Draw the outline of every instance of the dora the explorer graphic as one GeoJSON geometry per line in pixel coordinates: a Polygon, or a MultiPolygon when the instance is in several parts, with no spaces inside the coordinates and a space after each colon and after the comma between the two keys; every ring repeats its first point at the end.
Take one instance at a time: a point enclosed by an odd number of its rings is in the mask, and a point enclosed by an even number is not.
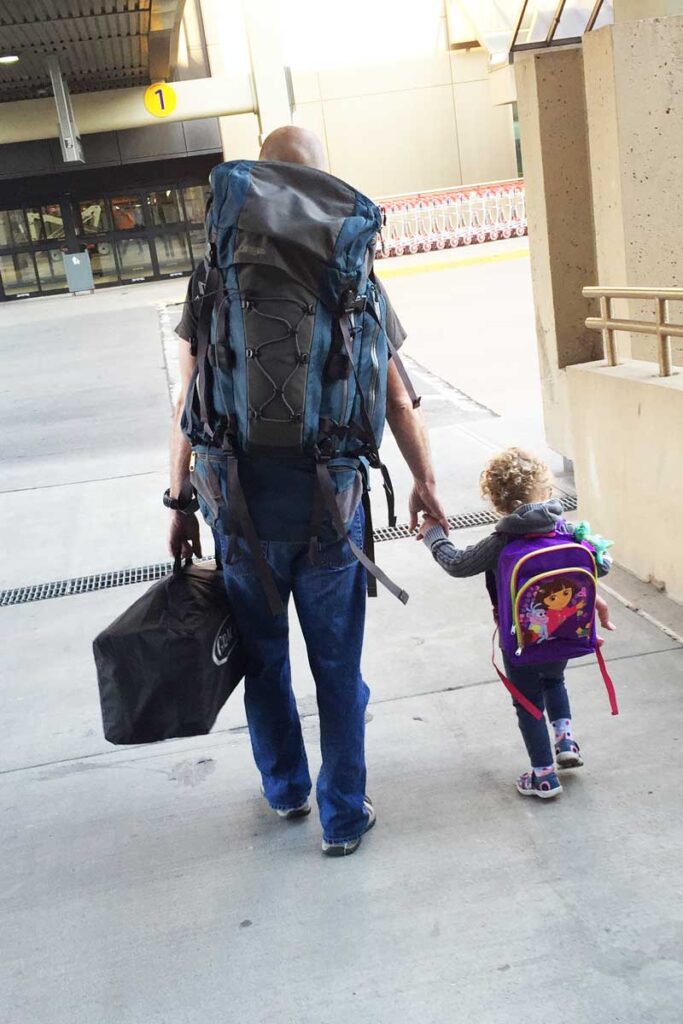
{"type": "Polygon", "coordinates": [[[547,632],[548,636],[552,636],[566,620],[575,615],[585,607],[586,602],[582,599],[572,605],[572,601],[582,588],[580,584],[567,577],[562,577],[540,587],[535,596],[535,605],[545,609],[547,632]]]}

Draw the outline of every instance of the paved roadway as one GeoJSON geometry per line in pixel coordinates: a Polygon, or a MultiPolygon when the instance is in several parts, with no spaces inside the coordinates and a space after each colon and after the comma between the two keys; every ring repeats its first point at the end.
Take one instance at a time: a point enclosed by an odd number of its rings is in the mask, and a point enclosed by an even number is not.
{"type": "MultiPolygon", "coordinates": [[[[253,1024],[442,1023],[539,1024],[554,1016],[594,1024],[678,1024],[683,993],[679,798],[682,770],[672,753],[683,734],[681,641],[655,623],[666,618],[681,633],[681,611],[619,573],[614,585],[654,615],[649,620],[614,601],[618,633],[608,647],[623,714],[612,720],[595,666],[579,663],[570,672],[577,730],[588,760],[553,806],[517,797],[512,783],[525,761],[512,713],[489,664],[490,615],[480,579],[457,583],[440,574],[420,545],[408,540],[380,544],[381,563],[412,592],[407,609],[384,597],[371,603],[364,670],[374,693],[368,716],[369,788],[378,808],[379,824],[355,857],[337,863],[320,857],[317,821],[288,825],[269,813],[260,797],[238,696],[228,703],[211,737],[127,750],[111,748],[101,736],[90,640],[145,587],[131,587],[0,609],[3,657],[0,765],[1,843],[0,1023],[17,1024],[210,1024],[241,1019],[253,1024]]],[[[173,314],[157,308],[182,296],[178,281],[7,305],[0,309],[3,376],[0,385],[0,506],[5,536],[0,589],[164,560],[164,513],[158,497],[166,485],[168,370],[161,329],[173,314]]],[[[482,460],[501,442],[543,446],[528,263],[520,241],[388,263],[381,268],[407,328],[449,513],[481,508],[475,485],[482,460]]],[[[314,692],[300,636],[293,625],[295,677],[313,767],[318,763],[314,692]]],[[[460,531],[458,538],[471,543],[482,531],[460,531]]],[[[398,469],[402,502],[409,482],[398,469]]]]}

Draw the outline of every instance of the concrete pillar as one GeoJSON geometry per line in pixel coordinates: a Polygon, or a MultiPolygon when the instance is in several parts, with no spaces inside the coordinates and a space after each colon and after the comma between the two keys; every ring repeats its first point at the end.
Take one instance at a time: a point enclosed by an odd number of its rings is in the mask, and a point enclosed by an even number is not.
{"type": "MultiPolygon", "coordinates": [[[[240,0],[200,0],[201,13],[211,74],[214,78],[229,74],[248,75],[251,83],[252,104],[255,108],[252,69],[243,6],[240,0]]],[[[218,118],[224,157],[227,160],[241,158],[257,158],[260,146],[258,115],[254,113],[218,118]]]]}
{"type": "Polygon", "coordinates": [[[597,280],[582,59],[580,48],[565,48],[525,54],[515,62],[516,79],[526,186],[526,198],[546,436],[551,447],[569,459],[572,453],[565,367],[602,357],[600,337],[586,330],[584,322],[592,309],[580,292],[586,284],[597,280]]]}
{"type": "MultiPolygon", "coordinates": [[[[599,284],[639,287],[675,287],[683,284],[683,253],[679,244],[683,233],[683,204],[681,200],[681,174],[683,170],[683,77],[680,71],[680,56],[683,51],[683,16],[657,19],[623,21],[584,38],[584,63],[599,284]]],[[[621,355],[656,361],[656,341],[635,335],[629,343],[625,337],[619,341],[621,355]]],[[[639,318],[654,319],[654,305],[633,304],[631,312],[639,318]]],[[[673,343],[676,362],[683,363],[683,343],[673,343]]]]}
{"type": "Polygon", "coordinates": [[[292,122],[292,113],[285,71],[285,60],[283,48],[282,11],[280,0],[248,0],[244,7],[261,136],[261,143],[272,130],[292,122]]]}
{"type": "Polygon", "coordinates": [[[282,11],[280,0],[211,0],[200,0],[211,73],[215,76],[245,72],[251,76],[256,114],[220,119],[219,124],[225,159],[257,157],[262,140],[271,130],[292,121],[283,50],[282,11]]]}

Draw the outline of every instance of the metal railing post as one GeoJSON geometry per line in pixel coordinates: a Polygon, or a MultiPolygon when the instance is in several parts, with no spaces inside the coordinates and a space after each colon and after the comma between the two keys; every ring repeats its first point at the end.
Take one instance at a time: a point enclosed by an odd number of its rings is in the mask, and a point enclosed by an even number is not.
{"type": "Polygon", "coordinates": [[[611,318],[611,298],[602,294],[600,297],[600,313],[602,324],[602,333],[605,356],[609,366],[616,366],[618,362],[614,331],[607,326],[611,318]]]}
{"type": "Polygon", "coordinates": [[[666,330],[668,323],[668,301],[660,297],[656,298],[657,320],[657,329],[658,355],[660,370],[660,376],[667,377],[672,375],[672,362],[671,339],[666,330]]]}

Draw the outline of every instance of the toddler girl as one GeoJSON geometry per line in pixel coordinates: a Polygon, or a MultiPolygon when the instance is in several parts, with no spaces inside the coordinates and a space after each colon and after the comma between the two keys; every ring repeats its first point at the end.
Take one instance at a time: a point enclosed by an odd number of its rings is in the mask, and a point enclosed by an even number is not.
{"type": "MultiPolygon", "coordinates": [[[[452,544],[436,520],[426,514],[418,535],[430,549],[436,561],[450,576],[465,577],[486,572],[488,589],[495,606],[495,572],[500,554],[506,544],[516,538],[551,534],[556,531],[573,540],[572,529],[562,518],[563,510],[560,502],[552,499],[553,479],[548,466],[531,454],[518,448],[510,448],[491,459],[481,475],[481,492],[501,517],[492,535],[470,547],[460,550],[452,544]]],[[[564,678],[567,660],[550,660],[530,665],[515,665],[503,654],[507,678],[527,700],[547,716],[554,732],[554,759],[545,717],[536,718],[515,699],[518,721],[531,763],[531,770],[520,775],[516,783],[519,793],[547,799],[559,795],[563,790],[555,768],[577,768],[584,765],[580,750],[573,733],[571,711],[564,678]]],[[[579,616],[585,606],[578,593],[576,581],[570,577],[557,579],[539,588],[528,619],[526,640],[533,643],[552,640],[552,633],[573,616],[579,616]]],[[[599,619],[604,628],[613,629],[606,603],[597,597],[596,606],[599,619]]],[[[604,575],[609,569],[609,559],[603,557],[598,565],[598,575],[604,575]]]]}

